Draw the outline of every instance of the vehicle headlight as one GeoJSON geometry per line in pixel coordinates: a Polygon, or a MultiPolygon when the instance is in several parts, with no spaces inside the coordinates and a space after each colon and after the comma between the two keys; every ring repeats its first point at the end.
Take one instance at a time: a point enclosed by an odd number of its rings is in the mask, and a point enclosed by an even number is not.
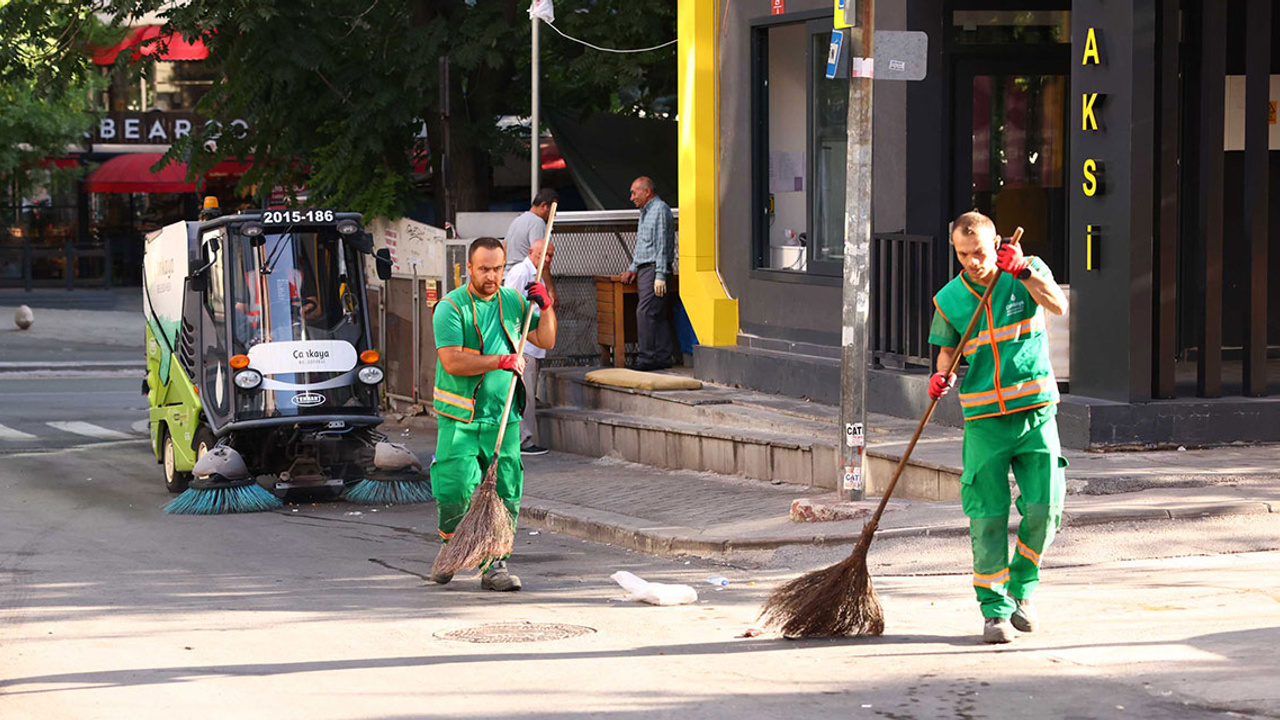
{"type": "Polygon", "coordinates": [[[358,377],[361,382],[369,385],[373,385],[381,382],[384,378],[384,372],[378,366],[364,366],[358,372],[358,377]]]}
{"type": "Polygon", "coordinates": [[[251,369],[245,369],[235,374],[234,378],[234,382],[236,386],[242,389],[254,389],[261,385],[263,380],[263,376],[259,371],[251,369]]]}

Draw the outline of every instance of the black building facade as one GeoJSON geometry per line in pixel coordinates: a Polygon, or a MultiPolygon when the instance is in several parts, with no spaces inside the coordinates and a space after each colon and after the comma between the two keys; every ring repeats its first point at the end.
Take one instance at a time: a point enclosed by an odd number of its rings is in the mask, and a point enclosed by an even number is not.
{"type": "MultiPolygon", "coordinates": [[[[926,344],[931,295],[957,272],[947,240],[950,220],[973,208],[993,216],[1002,235],[1024,226],[1028,251],[1044,257],[1071,296],[1070,320],[1052,337],[1065,401],[1060,408],[1065,441],[1074,446],[1181,445],[1280,440],[1280,210],[1280,132],[1275,109],[1280,96],[1280,14],[1269,0],[986,0],[881,0],[876,7],[876,29],[923,31],[929,39],[928,76],[921,82],[876,81],[874,119],[872,348],[876,357],[869,409],[909,416],[920,410],[932,351],[926,344]]],[[[780,14],[763,1],[721,3],[718,35],[717,265],[725,286],[739,304],[738,346],[698,349],[696,368],[701,377],[834,402],[839,386],[846,82],[824,77],[833,17],[831,0],[787,0],[780,14]]],[[[959,422],[958,408],[943,408],[942,421],[959,422]]]]}

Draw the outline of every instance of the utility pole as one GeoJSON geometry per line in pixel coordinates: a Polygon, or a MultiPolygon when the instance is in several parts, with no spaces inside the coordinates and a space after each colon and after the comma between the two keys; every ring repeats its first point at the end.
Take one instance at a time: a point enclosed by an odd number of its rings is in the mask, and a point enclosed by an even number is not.
{"type": "Polygon", "coordinates": [[[530,202],[536,196],[540,188],[540,113],[539,22],[538,14],[531,12],[531,119],[530,129],[531,135],[531,179],[530,202]]]}
{"type": "Polygon", "coordinates": [[[843,281],[840,426],[841,430],[839,480],[841,500],[861,500],[865,497],[866,474],[865,458],[867,374],[870,360],[868,319],[870,306],[872,179],[872,123],[874,62],[874,0],[860,0],[856,27],[845,30],[851,34],[847,136],[847,152],[843,281]]]}

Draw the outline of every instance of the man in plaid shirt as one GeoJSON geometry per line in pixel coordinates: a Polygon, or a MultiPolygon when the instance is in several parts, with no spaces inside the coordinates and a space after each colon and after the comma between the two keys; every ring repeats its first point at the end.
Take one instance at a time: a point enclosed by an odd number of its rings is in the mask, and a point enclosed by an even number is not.
{"type": "Polygon", "coordinates": [[[638,294],[637,321],[639,356],[635,369],[645,371],[670,368],[673,351],[669,314],[668,282],[673,274],[672,264],[675,252],[675,225],[670,207],[656,194],[653,181],[643,176],[634,180],[630,189],[630,200],[641,210],[632,264],[621,276],[622,282],[636,281],[638,294]]]}

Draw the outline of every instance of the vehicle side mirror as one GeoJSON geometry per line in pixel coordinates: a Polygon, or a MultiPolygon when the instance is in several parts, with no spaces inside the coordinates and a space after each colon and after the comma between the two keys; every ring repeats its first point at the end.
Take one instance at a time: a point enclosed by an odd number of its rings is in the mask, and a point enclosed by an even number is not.
{"type": "Polygon", "coordinates": [[[389,249],[383,248],[375,252],[376,269],[379,279],[385,281],[391,279],[392,275],[392,262],[389,249]]]}
{"type": "Polygon", "coordinates": [[[207,271],[203,269],[191,275],[188,280],[188,287],[192,292],[203,293],[207,291],[208,287],[208,280],[207,271]]]}

